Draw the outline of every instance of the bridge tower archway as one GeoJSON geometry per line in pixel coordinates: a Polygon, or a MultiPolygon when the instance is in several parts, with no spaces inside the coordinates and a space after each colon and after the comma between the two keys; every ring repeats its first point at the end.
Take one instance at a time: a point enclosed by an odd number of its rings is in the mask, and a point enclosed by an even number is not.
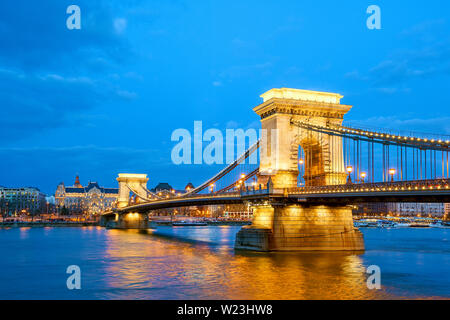
{"type": "Polygon", "coordinates": [[[332,126],[341,125],[345,114],[350,110],[352,106],[340,104],[341,94],[282,88],[280,89],[272,89],[261,95],[264,102],[253,109],[261,118],[262,130],[260,148],[260,164],[259,183],[264,184],[271,178],[275,188],[285,188],[296,187],[299,173],[298,166],[298,147],[301,146],[305,153],[304,166],[304,179],[307,186],[345,184],[347,176],[344,165],[342,137],[327,135],[300,128],[292,124],[292,121],[299,121],[321,126],[332,126]]]}
{"type": "Polygon", "coordinates": [[[148,197],[147,190],[147,183],[149,179],[147,178],[147,174],[136,174],[120,173],[116,179],[119,184],[119,188],[118,207],[121,208],[125,207],[129,205],[130,197],[130,193],[131,191],[139,197],[144,199],[148,197]]]}

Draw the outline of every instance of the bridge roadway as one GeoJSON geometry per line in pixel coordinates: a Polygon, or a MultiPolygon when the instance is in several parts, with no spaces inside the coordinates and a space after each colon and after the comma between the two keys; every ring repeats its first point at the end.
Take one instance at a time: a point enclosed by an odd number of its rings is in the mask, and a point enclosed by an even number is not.
{"type": "Polygon", "coordinates": [[[275,198],[283,198],[283,194],[275,192],[269,193],[267,189],[266,189],[249,192],[231,192],[216,194],[194,195],[196,196],[169,198],[170,199],[159,200],[133,205],[127,207],[114,209],[103,214],[105,216],[112,215],[116,213],[122,214],[127,213],[131,213],[145,212],[153,210],[173,208],[181,207],[194,206],[216,205],[231,204],[240,204],[246,201],[253,199],[261,200],[265,199],[269,201],[275,198]]]}
{"type": "Polygon", "coordinates": [[[437,180],[428,180],[375,183],[352,184],[329,186],[283,189],[248,189],[237,192],[233,192],[199,195],[184,197],[183,196],[137,204],[122,208],[118,208],[103,214],[107,216],[117,214],[147,212],[152,210],[192,206],[235,204],[248,202],[259,203],[266,201],[273,204],[290,204],[299,203],[315,205],[342,205],[372,202],[437,202],[441,203],[450,202],[450,179],[439,179],[437,180]]]}

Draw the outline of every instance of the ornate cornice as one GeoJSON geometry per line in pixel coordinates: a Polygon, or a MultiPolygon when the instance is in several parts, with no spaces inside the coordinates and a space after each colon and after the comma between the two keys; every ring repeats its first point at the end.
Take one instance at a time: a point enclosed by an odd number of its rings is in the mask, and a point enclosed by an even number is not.
{"type": "Polygon", "coordinates": [[[321,117],[328,118],[343,119],[343,116],[353,107],[348,105],[308,101],[289,99],[272,98],[252,109],[263,119],[275,114],[286,114],[310,117],[321,117]]]}

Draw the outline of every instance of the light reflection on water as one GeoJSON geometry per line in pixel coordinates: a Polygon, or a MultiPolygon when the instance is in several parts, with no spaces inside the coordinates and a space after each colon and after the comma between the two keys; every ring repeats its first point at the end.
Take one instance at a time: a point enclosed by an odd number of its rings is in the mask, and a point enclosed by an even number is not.
{"type": "Polygon", "coordinates": [[[108,230],[97,227],[77,228],[54,228],[0,229],[0,269],[0,298],[55,299],[377,299],[429,297],[450,297],[450,279],[446,271],[450,265],[449,229],[418,230],[404,229],[362,229],[365,235],[367,250],[364,254],[346,253],[264,253],[233,251],[234,237],[240,227],[160,227],[156,231],[108,230]],[[67,291],[65,269],[72,264],[79,265],[82,271],[82,290],[67,291]],[[383,290],[367,290],[365,269],[372,264],[381,266],[383,290]]]}

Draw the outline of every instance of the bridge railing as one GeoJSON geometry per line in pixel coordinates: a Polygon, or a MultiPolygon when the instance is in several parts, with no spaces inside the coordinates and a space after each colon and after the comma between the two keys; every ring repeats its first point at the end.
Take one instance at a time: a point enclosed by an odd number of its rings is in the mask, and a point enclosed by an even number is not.
{"type": "Polygon", "coordinates": [[[428,190],[445,190],[450,189],[450,179],[434,179],[432,180],[399,181],[372,183],[364,183],[354,184],[352,183],[340,185],[316,186],[290,188],[286,190],[290,194],[299,194],[322,193],[356,192],[378,192],[401,191],[415,191],[419,190],[423,191],[428,190]]]}

